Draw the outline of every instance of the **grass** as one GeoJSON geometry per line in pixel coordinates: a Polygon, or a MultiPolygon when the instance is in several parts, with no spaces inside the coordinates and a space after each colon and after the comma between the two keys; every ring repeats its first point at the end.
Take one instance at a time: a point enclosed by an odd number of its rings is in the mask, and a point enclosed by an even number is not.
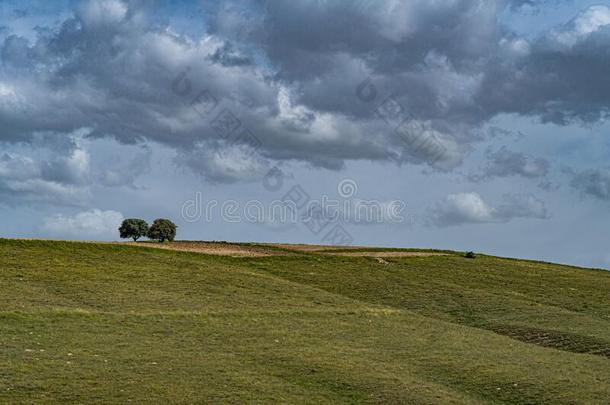
{"type": "Polygon", "coordinates": [[[479,255],[472,261],[458,254],[424,257],[390,257],[383,264],[373,258],[336,256],[311,253],[280,256],[235,258],[121,245],[63,242],[0,240],[0,403],[255,402],[310,403],[607,403],[610,393],[610,272],[479,255]]]}

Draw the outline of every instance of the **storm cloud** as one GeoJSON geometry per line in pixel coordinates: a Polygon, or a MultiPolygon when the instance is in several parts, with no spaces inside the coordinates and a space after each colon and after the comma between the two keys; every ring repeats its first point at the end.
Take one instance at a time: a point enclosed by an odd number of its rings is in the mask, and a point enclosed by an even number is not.
{"type": "MultiPolygon", "coordinates": [[[[339,169],[349,160],[389,161],[428,165],[445,171],[460,165],[471,144],[476,141],[481,127],[498,114],[514,113],[564,125],[573,121],[593,123],[606,116],[610,103],[607,77],[610,9],[600,5],[583,11],[575,19],[532,41],[520,37],[498,22],[497,15],[505,8],[533,2],[495,2],[472,0],[449,2],[370,2],[223,2],[210,12],[207,33],[201,39],[179,33],[151,18],[148,8],[140,2],[108,0],[84,2],[60,26],[40,27],[35,40],[5,32],[1,43],[0,100],[1,139],[9,142],[28,141],[39,131],[69,132],[90,127],[90,137],[111,137],[124,143],[157,142],[173,147],[186,165],[206,177],[219,181],[239,181],[241,176],[232,163],[221,164],[213,149],[239,160],[236,145],[253,146],[239,134],[247,130],[256,138],[255,161],[303,161],[322,168],[339,169]],[[434,132],[435,149],[447,152],[438,156],[401,140],[399,126],[405,122],[412,128],[427,128],[428,134],[407,136],[427,138],[434,132]],[[380,111],[389,96],[402,112],[390,119],[380,111]],[[227,110],[236,125],[220,125],[217,117],[227,110]],[[357,87],[369,78],[372,93],[363,98],[357,87]]],[[[248,170],[242,178],[250,180],[252,171],[248,170]]]]}

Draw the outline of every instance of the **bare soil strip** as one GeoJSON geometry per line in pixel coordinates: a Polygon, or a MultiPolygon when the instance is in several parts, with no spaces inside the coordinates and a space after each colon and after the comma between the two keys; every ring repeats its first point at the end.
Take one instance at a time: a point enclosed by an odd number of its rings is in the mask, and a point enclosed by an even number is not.
{"type": "Polygon", "coordinates": [[[291,244],[267,244],[267,245],[283,249],[291,250],[299,252],[308,252],[306,253],[329,251],[327,250],[346,249],[362,249],[365,247],[353,246],[341,246],[319,245],[291,244]]]}
{"type": "Polygon", "coordinates": [[[143,242],[129,243],[129,245],[181,251],[193,252],[214,255],[242,257],[260,257],[278,255],[282,255],[282,253],[271,249],[267,249],[263,247],[254,247],[236,244],[226,243],[203,242],[189,241],[175,241],[167,243],[147,243],[143,242]]]}

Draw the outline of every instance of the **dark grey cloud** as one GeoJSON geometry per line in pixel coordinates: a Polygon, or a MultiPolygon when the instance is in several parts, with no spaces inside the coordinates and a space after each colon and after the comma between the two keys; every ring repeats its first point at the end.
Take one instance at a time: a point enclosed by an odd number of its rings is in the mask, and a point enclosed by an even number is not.
{"type": "Polygon", "coordinates": [[[545,178],[549,171],[550,164],[545,158],[534,158],[523,153],[512,151],[504,146],[495,151],[491,150],[487,150],[487,164],[482,168],[480,173],[473,173],[468,178],[473,181],[480,181],[492,179],[498,177],[520,176],[524,178],[535,179],[545,178]]]}
{"type": "Polygon", "coordinates": [[[233,49],[233,46],[229,42],[224,44],[215,51],[210,57],[213,62],[218,63],[222,65],[227,67],[234,66],[243,66],[250,65],[254,63],[252,59],[248,56],[240,53],[233,49]]]}
{"type": "Polygon", "coordinates": [[[236,6],[223,9],[212,22],[212,33],[239,41],[250,47],[260,47],[274,69],[276,79],[294,89],[295,102],[315,111],[347,116],[357,121],[374,120],[377,104],[390,94],[403,106],[411,118],[428,123],[445,136],[461,144],[472,143],[480,126],[499,114],[515,114],[534,117],[542,121],[565,125],[574,121],[590,123],[600,121],[608,112],[610,83],[605,70],[609,63],[607,51],[609,26],[607,18],[610,8],[603,6],[591,7],[563,26],[532,40],[520,37],[498,23],[497,14],[504,7],[543,6],[543,1],[509,1],[487,2],[466,0],[455,2],[426,2],[382,3],[369,1],[333,2],[304,1],[296,5],[280,2],[253,2],[265,17],[251,21],[236,6]],[[355,85],[367,77],[372,79],[378,98],[371,105],[350,97],[355,85]],[[245,39],[239,22],[249,25],[245,39]],[[241,38],[231,37],[237,30],[241,38]]]}
{"type": "Polygon", "coordinates": [[[96,178],[98,183],[106,187],[127,187],[133,189],[141,188],[136,184],[136,180],[143,174],[149,171],[151,167],[151,151],[147,148],[143,148],[127,159],[114,157],[110,157],[104,160],[104,164],[97,169],[96,178]]]}
{"type": "Polygon", "coordinates": [[[138,189],[136,181],[141,175],[150,170],[151,150],[145,147],[122,147],[115,142],[99,140],[92,142],[86,138],[88,131],[78,131],[70,134],[58,133],[37,133],[27,142],[9,143],[0,141],[0,204],[15,205],[32,205],[43,206],[48,204],[60,206],[85,206],[92,202],[93,188],[97,185],[105,187],[127,187],[133,189],[138,189]]]}
{"type": "MultiPolygon", "coordinates": [[[[41,27],[35,40],[8,34],[0,46],[2,65],[0,69],[0,139],[8,142],[29,141],[39,131],[71,132],[89,127],[91,137],[111,137],[123,143],[159,142],[177,150],[176,161],[215,181],[235,181],[259,171],[237,162],[220,161],[218,155],[238,160],[240,147],[251,147],[238,135],[246,129],[257,138],[253,162],[301,161],[329,169],[342,169],[346,160],[394,161],[400,163],[425,164],[443,171],[458,166],[474,141],[478,141],[481,126],[500,113],[514,113],[563,124],[573,121],[596,122],[607,114],[609,104],[608,47],[609,7],[592,7],[564,26],[529,43],[498,23],[498,11],[532,2],[464,0],[449,2],[384,2],[374,1],[334,2],[304,1],[296,3],[273,1],[223,2],[209,18],[209,34],[200,39],[180,34],[150,18],[143,3],[107,0],[85,2],[58,27],[41,27]],[[401,114],[390,119],[379,112],[389,96],[401,107],[401,114]],[[240,125],[218,129],[218,113],[229,110],[240,125]],[[368,77],[373,97],[362,97],[358,87],[368,77]],[[422,139],[434,145],[421,148],[422,139]]],[[[512,170],[527,177],[535,174],[511,161],[492,168],[498,177],[512,170]]],[[[110,173],[103,181],[116,184],[110,173]]]]}
{"type": "Polygon", "coordinates": [[[610,168],[601,168],[599,169],[590,169],[578,172],[572,173],[573,177],[571,183],[572,187],[579,191],[584,195],[590,196],[605,201],[610,201],[610,168]]]}
{"type": "Polygon", "coordinates": [[[527,46],[527,53],[525,46],[521,56],[513,59],[497,59],[489,66],[482,83],[477,102],[487,107],[487,114],[510,113],[536,117],[542,121],[565,125],[575,121],[591,123],[597,122],[607,116],[610,104],[610,79],[607,74],[607,68],[610,56],[607,51],[610,38],[610,6],[595,6],[583,11],[571,21],[539,38],[527,46]]]}
{"type": "Polygon", "coordinates": [[[82,205],[89,199],[90,169],[88,152],[71,141],[69,147],[63,139],[59,142],[68,148],[60,151],[53,147],[43,147],[51,141],[39,139],[35,140],[36,148],[24,147],[11,148],[1,143],[5,152],[0,153],[0,204],[17,205],[26,203],[39,204],[51,203],[61,205],[70,205],[77,206],[82,205]]]}
{"type": "Polygon", "coordinates": [[[233,183],[243,181],[253,181],[260,180],[271,169],[271,165],[266,159],[262,158],[251,148],[245,145],[239,145],[216,147],[212,148],[205,145],[200,145],[189,151],[182,151],[176,156],[175,161],[177,164],[188,168],[194,172],[201,175],[213,183],[233,183]]]}
{"type": "MultiPolygon", "coordinates": [[[[492,2],[467,1],[451,2],[426,2],[422,1],[381,3],[373,1],[339,2],[304,1],[297,4],[281,2],[258,2],[265,18],[256,22],[245,42],[252,46],[261,48],[275,69],[276,77],[298,89],[298,101],[315,110],[346,114],[357,119],[372,118],[375,110],[353,98],[354,87],[368,76],[373,77],[381,93],[393,93],[411,113],[421,119],[446,117],[450,106],[456,111],[467,107],[486,59],[495,52],[502,32],[496,21],[496,5],[492,2]]],[[[222,13],[212,25],[213,32],[230,38],[240,14],[222,13]]]]}
{"type": "Polygon", "coordinates": [[[259,152],[265,158],[284,160],[296,159],[331,168],[341,167],[344,159],[385,159],[388,146],[384,139],[388,128],[380,121],[359,125],[344,117],[322,113],[293,104],[294,92],[268,76],[269,69],[251,64],[249,59],[223,40],[212,37],[197,41],[148,24],[145,16],[119,0],[84,3],[74,18],[66,21],[56,30],[41,31],[35,43],[14,35],[5,40],[0,50],[3,56],[0,118],[4,124],[0,138],[9,141],[28,140],[38,131],[70,132],[80,128],[90,128],[92,137],[112,137],[124,143],[154,141],[173,146],[183,155],[202,145],[208,148],[217,147],[217,139],[233,136],[246,129],[253,132],[261,144],[259,152]],[[238,117],[241,124],[235,133],[219,133],[212,123],[223,109],[238,117]],[[209,112],[198,97],[204,91],[216,103],[214,111],[209,112]]]}

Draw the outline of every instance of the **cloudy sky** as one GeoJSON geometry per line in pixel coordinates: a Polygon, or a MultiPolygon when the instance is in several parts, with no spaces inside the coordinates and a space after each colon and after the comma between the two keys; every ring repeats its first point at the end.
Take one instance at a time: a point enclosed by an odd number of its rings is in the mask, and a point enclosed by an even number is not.
{"type": "Polygon", "coordinates": [[[170,218],[178,224],[180,239],[272,241],[461,249],[605,268],[610,268],[610,142],[607,119],[610,108],[610,3],[582,0],[491,0],[245,1],[0,0],[0,236],[114,240],[122,218],[170,218]],[[289,200],[300,210],[295,220],[273,217],[271,206],[289,200]],[[376,208],[372,218],[358,214],[361,207],[376,208]]]}

